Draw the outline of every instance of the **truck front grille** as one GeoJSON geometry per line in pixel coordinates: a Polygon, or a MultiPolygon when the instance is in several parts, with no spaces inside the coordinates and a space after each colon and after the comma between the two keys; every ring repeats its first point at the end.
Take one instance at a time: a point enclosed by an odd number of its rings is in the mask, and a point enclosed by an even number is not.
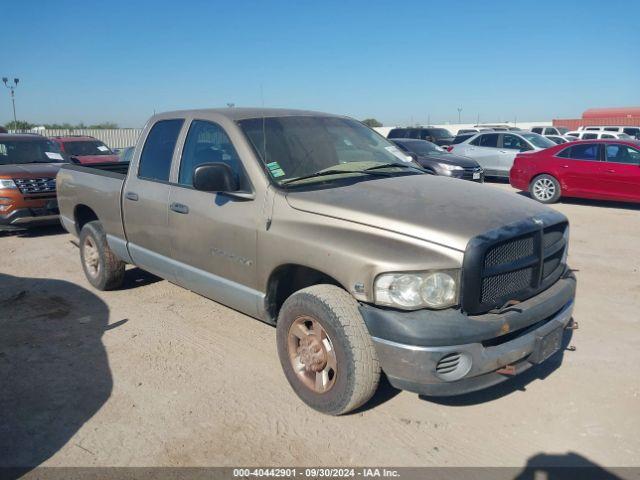
{"type": "Polygon", "coordinates": [[[55,178],[31,178],[13,179],[21,193],[26,194],[51,193],[56,191],[56,183],[55,178]]]}
{"type": "Polygon", "coordinates": [[[480,314],[503,306],[510,301],[521,301],[531,297],[552,285],[563,273],[565,266],[563,262],[566,246],[565,233],[568,225],[564,217],[556,213],[547,213],[537,219],[538,223],[531,220],[508,226],[475,238],[470,241],[466,251],[463,269],[462,300],[462,307],[468,314],[480,314]]]}

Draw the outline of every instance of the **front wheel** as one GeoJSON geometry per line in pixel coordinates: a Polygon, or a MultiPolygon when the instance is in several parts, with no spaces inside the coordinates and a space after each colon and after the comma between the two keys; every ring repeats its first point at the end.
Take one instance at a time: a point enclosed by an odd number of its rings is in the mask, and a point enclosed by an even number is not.
{"type": "Polygon", "coordinates": [[[277,344],[280,361],[286,377],[296,394],[309,406],[323,413],[334,415],[344,414],[366,403],[376,391],[380,376],[380,369],[374,345],[359,310],[357,301],[343,289],[332,285],[316,285],[296,292],[286,300],[279,314],[277,326],[277,344]]]}
{"type": "Polygon", "coordinates": [[[561,186],[556,178],[547,174],[536,176],[531,183],[529,190],[532,198],[542,203],[549,204],[557,202],[561,196],[561,186]]]}

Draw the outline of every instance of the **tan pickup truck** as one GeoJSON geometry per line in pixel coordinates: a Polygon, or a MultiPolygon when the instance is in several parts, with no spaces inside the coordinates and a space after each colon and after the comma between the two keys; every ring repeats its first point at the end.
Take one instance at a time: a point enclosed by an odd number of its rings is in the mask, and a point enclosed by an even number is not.
{"type": "Polygon", "coordinates": [[[434,176],[416,167],[391,143],[361,123],[349,118],[307,111],[233,108],[218,110],[177,111],[154,116],[145,126],[130,163],[94,166],[64,165],[57,178],[62,223],[79,241],[82,264],[88,280],[98,289],[120,288],[127,262],[275,326],[277,349],[285,376],[302,401],[327,414],[341,414],[359,407],[374,394],[383,371],[393,386],[427,395],[456,395],[491,386],[546,360],[561,348],[565,331],[571,323],[576,281],[566,264],[569,227],[565,216],[523,197],[479,184],[434,176]]]}

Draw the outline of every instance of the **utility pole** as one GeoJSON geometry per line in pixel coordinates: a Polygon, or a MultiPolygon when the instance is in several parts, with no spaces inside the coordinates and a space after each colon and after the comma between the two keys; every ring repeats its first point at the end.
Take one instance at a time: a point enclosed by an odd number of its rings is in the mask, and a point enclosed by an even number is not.
{"type": "Polygon", "coordinates": [[[457,109],[458,113],[458,124],[461,124],[461,113],[463,109],[462,107],[458,107],[457,109]]]}
{"type": "Polygon", "coordinates": [[[14,125],[14,129],[17,129],[17,121],[15,105],[15,94],[14,92],[17,87],[19,82],[19,78],[13,78],[13,84],[9,83],[9,79],[7,77],[3,77],[2,80],[4,84],[10,91],[12,102],[13,107],[14,125]]]}

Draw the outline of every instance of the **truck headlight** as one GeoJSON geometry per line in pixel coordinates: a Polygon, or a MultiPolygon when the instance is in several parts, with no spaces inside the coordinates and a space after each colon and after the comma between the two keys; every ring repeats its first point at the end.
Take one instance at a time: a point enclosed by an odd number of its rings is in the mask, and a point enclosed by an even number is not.
{"type": "Polygon", "coordinates": [[[383,274],[377,277],[374,283],[375,304],[390,306],[402,309],[412,310],[424,308],[440,309],[456,305],[458,301],[459,270],[441,270],[435,271],[408,273],[393,273],[383,274]]]}
{"type": "Polygon", "coordinates": [[[0,179],[0,189],[17,189],[17,187],[15,183],[12,179],[0,179]]]}

